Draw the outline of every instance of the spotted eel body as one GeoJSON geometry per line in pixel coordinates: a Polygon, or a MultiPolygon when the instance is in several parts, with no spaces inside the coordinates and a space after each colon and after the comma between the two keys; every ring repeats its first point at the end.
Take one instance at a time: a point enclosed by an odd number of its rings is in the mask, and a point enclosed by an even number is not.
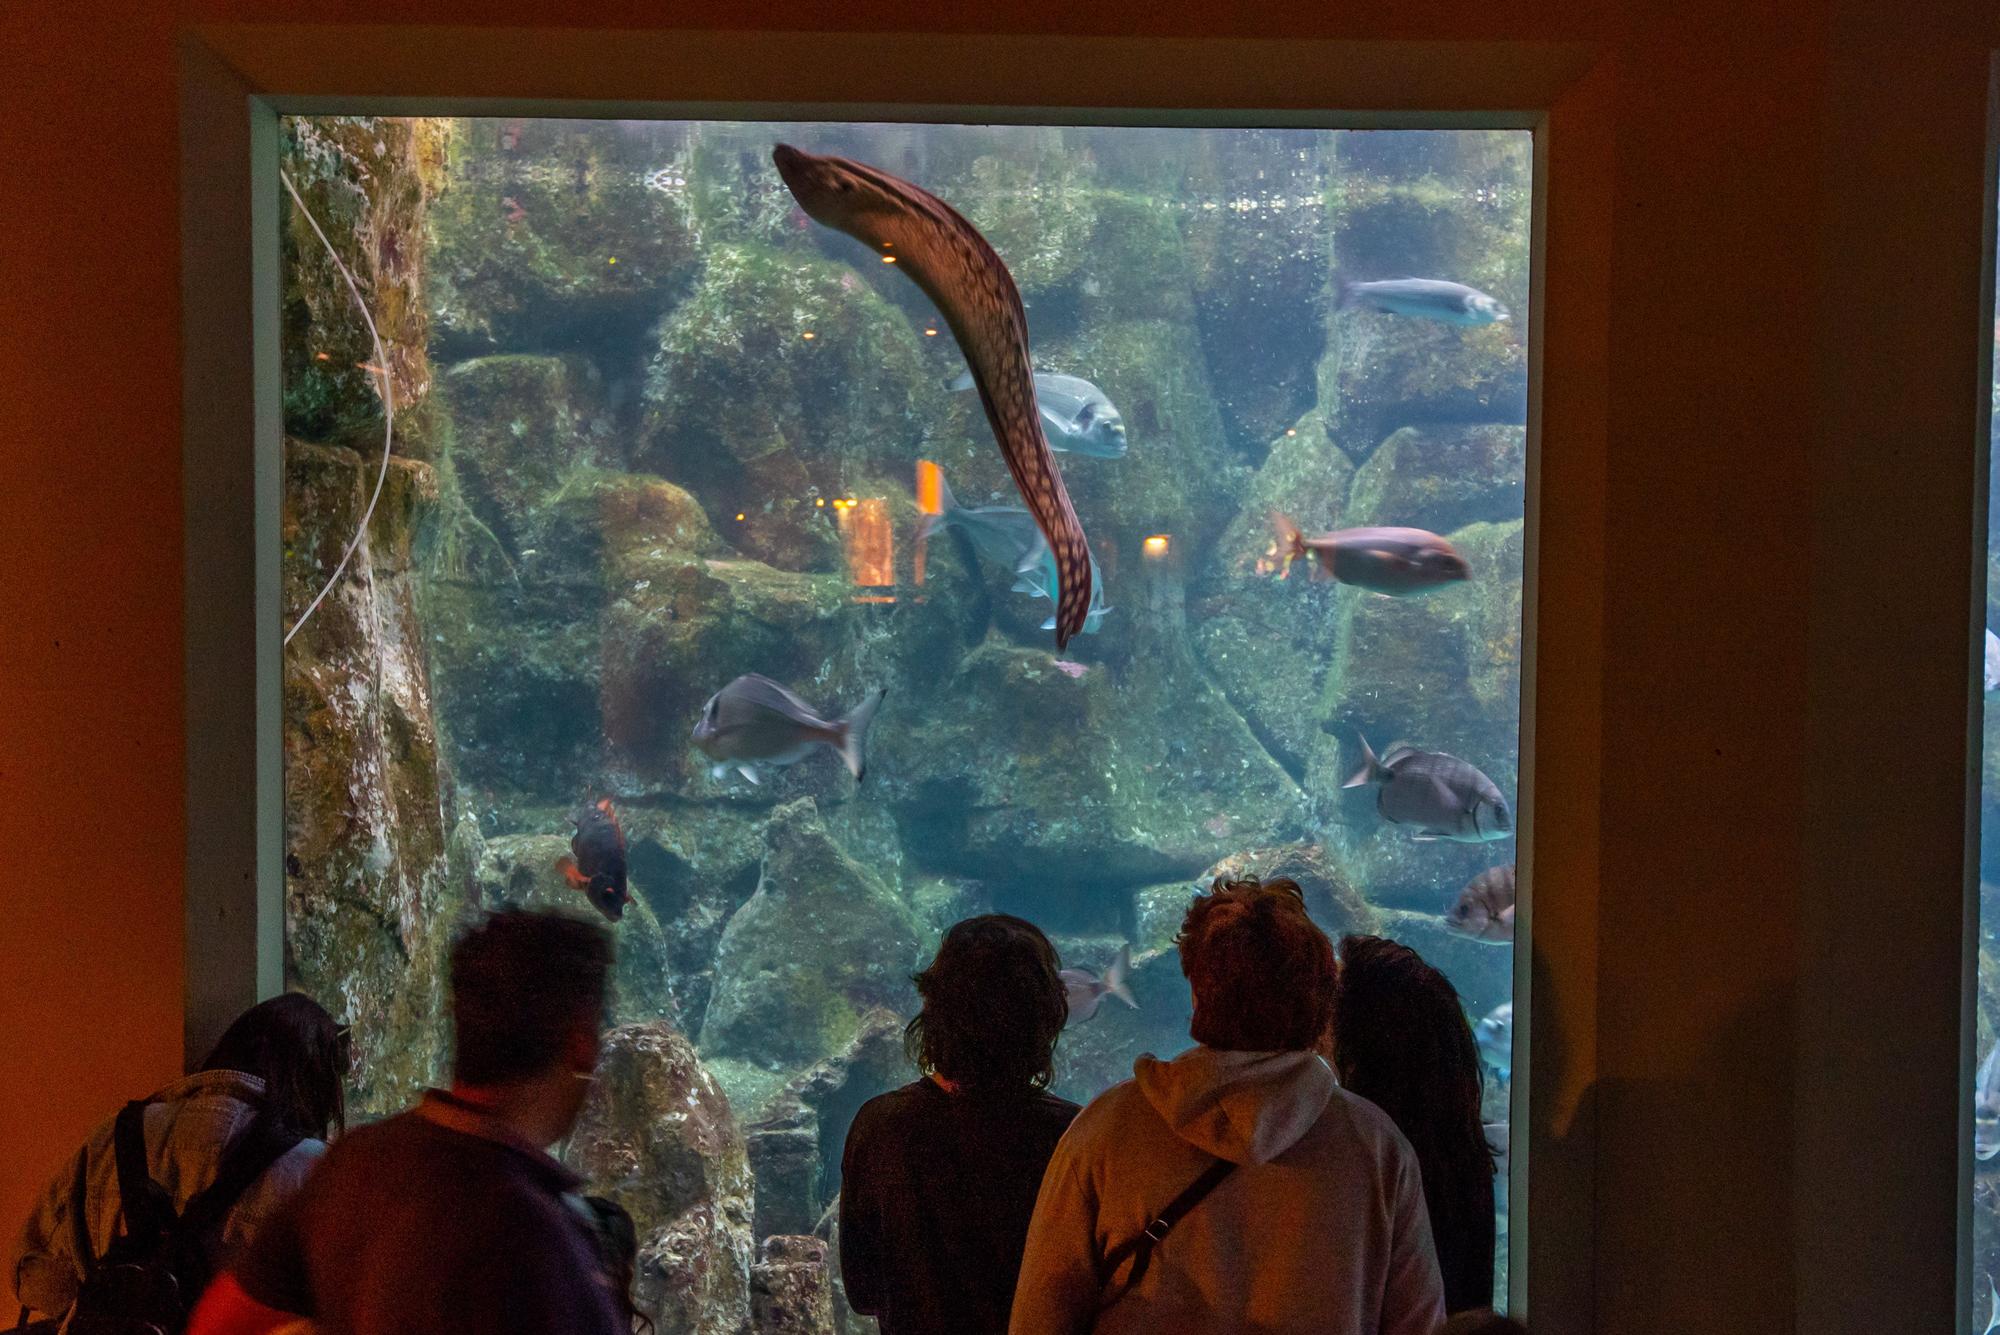
{"type": "Polygon", "coordinates": [[[915,185],[854,160],[810,154],[780,143],[772,156],[781,177],[807,215],[863,242],[912,278],[940,310],[967,361],[983,406],[1014,481],[1055,557],[1060,588],[1054,629],[1059,649],[1083,627],[1091,604],[1091,565],[1087,542],[1042,429],[1034,388],[1025,312],[1015,284],[1003,261],[973,226],[948,205],[915,185]]]}

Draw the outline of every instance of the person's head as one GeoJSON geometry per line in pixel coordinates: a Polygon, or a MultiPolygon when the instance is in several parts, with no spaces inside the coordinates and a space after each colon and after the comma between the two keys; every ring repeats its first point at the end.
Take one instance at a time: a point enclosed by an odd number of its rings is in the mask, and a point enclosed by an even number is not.
{"type": "Polygon", "coordinates": [[[202,1071],[231,1070],[257,1077],[265,1087],[264,1111],[282,1127],[302,1136],[325,1140],[332,1129],[344,1127],[344,1083],[349,1063],[348,1033],[317,1002],[301,993],[287,993],[260,1003],[238,1016],[200,1065],[202,1071]]]}
{"type": "Polygon", "coordinates": [[[1449,1319],[1439,1331],[1439,1335],[1527,1335],[1526,1327],[1519,1322],[1488,1309],[1477,1309],[1458,1313],[1449,1319]]]}
{"type": "Polygon", "coordinates": [[[965,919],[947,930],[931,965],[913,978],[924,1004],[905,1030],[906,1050],[917,1067],[959,1087],[986,1089],[1045,1088],[1052,1078],[1054,1046],[1067,1020],[1067,999],[1058,957],[1045,935],[1031,923],[1012,915],[996,914],[965,919]]]}
{"type": "Polygon", "coordinates": [[[1478,1050],[1459,997],[1449,980],[1408,947],[1373,936],[1348,936],[1341,942],[1342,972],[1334,1020],[1335,1066],[1344,1087],[1381,1107],[1411,1143],[1425,1169],[1427,1187],[1441,1170],[1470,1178],[1494,1171],[1480,1121],[1482,1078],[1478,1050]]]}
{"type": "Polygon", "coordinates": [[[1195,1000],[1190,1034],[1197,1042],[1216,1049],[1244,1051],[1304,1050],[1318,1047],[1331,1021],[1339,970],[1330,941],[1308,915],[1299,886],[1289,879],[1227,881],[1217,878],[1209,892],[1195,896],[1175,941],[1195,1000]]]}
{"type": "Polygon", "coordinates": [[[455,1085],[464,1089],[491,1090],[544,1086],[553,1093],[539,1120],[554,1125],[550,1142],[564,1134],[580,1110],[596,1060],[613,953],[608,935],[595,923],[565,914],[508,909],[491,913],[460,937],[451,951],[450,980],[455,1030],[453,1068],[455,1085]]]}

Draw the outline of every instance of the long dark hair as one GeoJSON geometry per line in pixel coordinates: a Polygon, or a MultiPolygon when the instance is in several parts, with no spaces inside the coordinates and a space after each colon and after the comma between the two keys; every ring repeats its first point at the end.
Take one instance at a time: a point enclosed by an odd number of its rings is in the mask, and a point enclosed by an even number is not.
{"type": "Polygon", "coordinates": [[[302,993],[287,993],[258,1004],[238,1017],[202,1062],[201,1071],[233,1070],[259,1078],[265,1086],[265,1112],[284,1128],[302,1136],[325,1140],[331,1128],[344,1128],[344,1084],[350,1055],[347,1033],[317,1002],[302,993]]]}
{"type": "Polygon", "coordinates": [[[1044,934],[1032,924],[1013,915],[997,914],[965,919],[947,930],[931,966],[913,977],[924,1007],[905,1029],[905,1049],[917,1067],[963,1087],[993,1090],[1046,1088],[1053,1077],[1053,1050],[1067,1020],[1067,997],[1056,952],[1044,934]]]}
{"type": "Polygon", "coordinates": [[[1382,1108],[1413,1147],[1421,1170],[1424,1192],[1447,1277],[1447,1307],[1457,1311],[1451,1278],[1487,1279],[1483,1305],[1490,1297],[1492,1255],[1447,1258],[1443,1253],[1469,1230],[1491,1237],[1495,1162],[1480,1123],[1483,1079],[1476,1042],[1455,989],[1445,976],[1408,947],[1374,936],[1347,936],[1341,943],[1342,967],[1334,1014],[1335,1062],[1343,1087],[1382,1108]]]}

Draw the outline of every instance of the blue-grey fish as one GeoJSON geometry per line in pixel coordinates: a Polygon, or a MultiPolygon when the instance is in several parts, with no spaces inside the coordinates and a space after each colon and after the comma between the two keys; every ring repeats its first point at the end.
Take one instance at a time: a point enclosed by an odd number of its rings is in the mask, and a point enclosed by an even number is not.
{"type": "Polygon", "coordinates": [[[1364,737],[1359,738],[1365,755],[1364,765],[1343,784],[1343,788],[1378,785],[1378,813],[1393,823],[1416,826],[1416,841],[1444,840],[1477,843],[1506,838],[1513,834],[1512,813],[1506,798],[1489,778],[1469,762],[1447,754],[1421,751],[1407,745],[1395,746],[1378,759],[1364,737]]]}
{"type": "Polygon", "coordinates": [[[751,783],[759,782],[758,766],[783,767],[797,762],[822,745],[836,751],[858,781],[865,773],[864,736],[886,692],[874,689],[848,714],[832,721],[821,718],[798,696],[775,681],[756,673],[737,677],[708,700],[691,736],[695,745],[717,763],[713,770],[718,778],[732,765],[751,783]]]}
{"type": "Polygon", "coordinates": [[[1499,944],[1511,943],[1514,939],[1516,883],[1515,865],[1511,863],[1489,869],[1476,876],[1462,889],[1446,914],[1445,927],[1448,932],[1475,940],[1499,944]]]}
{"type": "Polygon", "coordinates": [[[1435,533],[1415,528],[1369,527],[1346,529],[1307,538],[1287,516],[1274,512],[1270,518],[1277,535],[1275,554],[1280,563],[1280,578],[1288,577],[1293,560],[1312,559],[1313,579],[1331,579],[1390,596],[1417,594],[1469,578],[1469,565],[1449,542],[1435,533]]]}
{"type": "MultiPolygon", "coordinates": [[[[1120,414],[1099,387],[1081,378],[1047,372],[1036,372],[1033,378],[1040,416],[1049,446],[1052,450],[1102,458],[1121,458],[1127,451],[1127,433],[1120,414]]],[[[948,385],[955,392],[971,391],[975,386],[969,370],[948,385]]]]}
{"type": "Polygon", "coordinates": [[[1055,557],[1059,580],[1055,633],[1059,650],[1084,625],[1092,599],[1089,548],[1038,418],[1025,312],[1016,285],[995,250],[962,216],[930,193],[868,165],[836,157],[814,155],[780,143],[772,156],[781,178],[808,216],[859,240],[909,275],[940,310],[969,366],[987,416],[1015,484],[1055,557]]]}
{"type": "Polygon", "coordinates": [[[1978,1068],[1974,1091],[1974,1155],[1980,1160],[1989,1160],[2000,1154],[2000,1041],[1996,1041],[1978,1068]]]}
{"type": "Polygon", "coordinates": [[[1429,319],[1455,325],[1476,326],[1507,320],[1510,313],[1492,296],[1464,284],[1438,279],[1404,278],[1365,282],[1339,281],[1338,309],[1360,304],[1390,314],[1429,319]]]}
{"type": "MultiPolygon", "coordinates": [[[[955,528],[965,533],[980,558],[1015,573],[1014,591],[1056,600],[1058,577],[1053,557],[1031,515],[1017,506],[964,507],[957,501],[941,471],[939,475],[939,513],[925,516],[919,535],[925,538],[943,528],[955,528]]],[[[1090,563],[1092,577],[1090,609],[1081,628],[1082,632],[1096,634],[1109,608],[1104,605],[1102,577],[1093,556],[1090,563]]],[[[1041,628],[1054,629],[1053,616],[1041,628]]]]}
{"type": "Polygon", "coordinates": [[[2000,638],[1990,628],[1985,631],[1984,648],[1984,690],[1989,693],[2000,689],[2000,638]]]}
{"type": "MultiPolygon", "coordinates": [[[[1046,544],[1038,539],[1031,551],[1017,566],[1014,590],[1055,601],[1058,579],[1055,563],[1046,544]]],[[[1112,609],[1105,605],[1101,572],[1093,556],[1091,561],[1092,583],[1091,603],[1081,630],[1088,635],[1097,633],[1106,614],[1112,609]]],[[[1054,617],[1050,616],[1040,627],[1045,630],[1054,628],[1054,617]]]]}
{"type": "Polygon", "coordinates": [[[1126,983],[1130,968],[1130,947],[1127,943],[1101,978],[1087,970],[1066,968],[1058,973],[1065,986],[1068,1008],[1068,1024],[1085,1023],[1094,1017],[1106,995],[1114,996],[1136,1011],[1138,1005],[1126,983]]]}
{"type": "Polygon", "coordinates": [[[1510,1080],[1512,1049],[1512,1006],[1510,1001],[1497,1007],[1474,1026],[1474,1036],[1482,1059],[1494,1069],[1499,1079],[1504,1082],[1510,1080]]]}

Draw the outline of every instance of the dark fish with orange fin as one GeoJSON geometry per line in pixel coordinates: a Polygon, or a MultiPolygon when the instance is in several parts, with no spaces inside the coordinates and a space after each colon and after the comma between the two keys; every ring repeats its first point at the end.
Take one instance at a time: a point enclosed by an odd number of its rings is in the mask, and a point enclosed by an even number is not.
{"type": "Polygon", "coordinates": [[[611,801],[606,797],[571,818],[576,830],[571,841],[571,854],[559,858],[556,865],[570,885],[583,893],[594,908],[613,923],[622,919],[625,906],[631,902],[627,881],[627,843],[611,801]]]}
{"type": "Polygon", "coordinates": [[[1279,560],[1282,578],[1288,575],[1292,561],[1303,558],[1313,561],[1313,579],[1329,578],[1392,597],[1420,593],[1469,578],[1469,566],[1447,539],[1426,530],[1400,527],[1369,527],[1345,529],[1314,537],[1305,536],[1287,516],[1275,513],[1270,517],[1278,539],[1271,554],[1279,560]]]}
{"type": "Polygon", "coordinates": [[[983,406],[1015,484],[1052,552],[1060,581],[1054,628],[1059,649],[1083,627],[1091,609],[1092,575],[1087,542],[1042,429],[1023,305],[1006,265],[976,229],[948,205],[922,189],[871,166],[843,158],[814,155],[780,143],[772,152],[777,171],[804,211],[815,220],[858,239],[909,275],[938,307],[964,355],[983,406]]]}

